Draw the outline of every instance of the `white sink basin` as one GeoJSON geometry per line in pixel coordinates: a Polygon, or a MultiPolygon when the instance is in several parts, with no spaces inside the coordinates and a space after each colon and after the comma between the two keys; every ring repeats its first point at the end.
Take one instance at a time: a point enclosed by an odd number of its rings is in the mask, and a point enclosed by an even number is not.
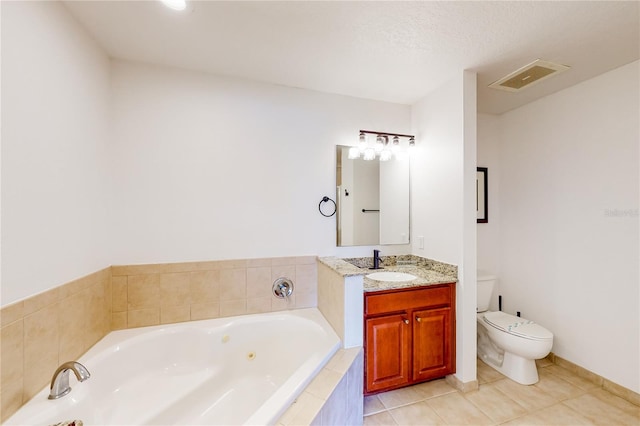
{"type": "Polygon", "coordinates": [[[380,281],[397,282],[410,281],[417,278],[417,277],[411,274],[401,272],[386,271],[382,272],[377,272],[366,275],[366,277],[373,280],[380,281]]]}

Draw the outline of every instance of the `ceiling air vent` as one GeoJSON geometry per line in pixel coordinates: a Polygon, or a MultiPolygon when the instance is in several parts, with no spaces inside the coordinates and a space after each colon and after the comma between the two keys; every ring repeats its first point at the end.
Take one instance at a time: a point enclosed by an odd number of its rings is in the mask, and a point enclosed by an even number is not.
{"type": "Polygon", "coordinates": [[[512,92],[518,92],[532,85],[566,70],[570,68],[569,66],[557,64],[550,62],[537,59],[537,60],[515,71],[495,82],[489,85],[489,87],[512,92]]]}

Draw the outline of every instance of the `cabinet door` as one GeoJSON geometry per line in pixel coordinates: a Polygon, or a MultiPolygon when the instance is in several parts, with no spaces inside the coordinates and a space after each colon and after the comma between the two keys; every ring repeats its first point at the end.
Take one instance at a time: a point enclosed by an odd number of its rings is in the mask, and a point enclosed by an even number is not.
{"type": "Polygon", "coordinates": [[[367,393],[408,383],[410,379],[410,352],[411,348],[410,329],[410,322],[408,316],[403,314],[395,314],[366,320],[366,356],[365,360],[366,366],[366,389],[367,393]]]}
{"type": "Polygon", "coordinates": [[[413,335],[413,373],[412,380],[417,381],[426,380],[443,376],[452,373],[454,364],[451,337],[452,326],[451,307],[433,309],[412,311],[413,335]]]}

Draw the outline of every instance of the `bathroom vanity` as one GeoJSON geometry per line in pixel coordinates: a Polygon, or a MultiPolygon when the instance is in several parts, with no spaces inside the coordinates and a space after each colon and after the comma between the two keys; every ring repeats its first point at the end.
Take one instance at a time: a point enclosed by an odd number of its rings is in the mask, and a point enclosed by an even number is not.
{"type": "Polygon", "coordinates": [[[365,395],[396,388],[448,375],[455,372],[455,282],[435,285],[378,291],[364,292],[365,395]]]}
{"type": "Polygon", "coordinates": [[[456,294],[457,266],[411,255],[382,257],[382,269],[374,271],[370,269],[373,265],[372,258],[359,258],[343,259],[328,257],[318,259],[318,307],[336,330],[346,347],[363,346],[365,351],[364,370],[364,394],[368,395],[442,377],[455,373],[456,294]]]}

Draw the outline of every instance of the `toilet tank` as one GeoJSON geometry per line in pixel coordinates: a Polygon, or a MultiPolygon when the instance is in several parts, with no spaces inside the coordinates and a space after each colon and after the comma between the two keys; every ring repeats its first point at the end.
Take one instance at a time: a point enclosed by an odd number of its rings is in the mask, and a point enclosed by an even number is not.
{"type": "Polygon", "coordinates": [[[493,291],[497,278],[496,276],[491,274],[486,271],[478,270],[477,273],[477,312],[484,312],[488,310],[490,304],[493,291]]]}

